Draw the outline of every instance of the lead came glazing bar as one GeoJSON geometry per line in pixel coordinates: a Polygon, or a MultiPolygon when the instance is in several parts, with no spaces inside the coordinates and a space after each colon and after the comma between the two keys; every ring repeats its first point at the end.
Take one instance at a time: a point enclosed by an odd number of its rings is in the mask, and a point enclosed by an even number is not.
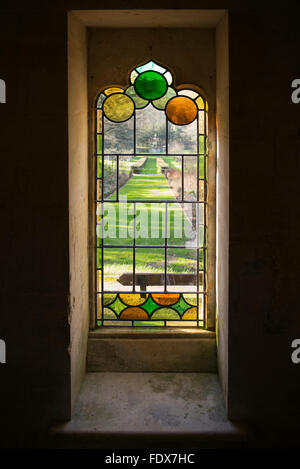
{"type": "MultiPolygon", "coordinates": [[[[111,87],[100,94],[95,113],[95,171],[96,175],[95,200],[100,200],[101,212],[101,261],[96,272],[96,285],[101,285],[101,295],[96,296],[96,321],[101,317],[101,324],[105,326],[122,325],[138,327],[153,325],[167,327],[178,326],[204,327],[200,311],[204,311],[204,320],[206,316],[207,218],[207,120],[206,101],[194,90],[181,90],[179,94],[174,89],[172,74],[164,68],[152,62],[135,70],[132,76],[131,91],[127,94],[123,87],[111,87]],[[121,225],[120,205],[133,202],[133,241],[130,245],[129,239],[118,238],[121,225]],[[117,232],[117,239],[105,243],[106,254],[104,256],[104,194],[109,205],[115,201],[115,222],[109,214],[105,224],[117,232]],[[143,234],[137,245],[137,201],[139,205],[139,231],[146,228],[150,221],[151,227],[160,230],[164,227],[164,238],[156,234],[154,241],[143,234]],[[160,211],[155,222],[151,221],[155,208],[150,212],[150,204],[164,202],[165,221],[160,219],[160,211]],[[203,188],[201,184],[201,202],[199,205],[200,191],[199,178],[202,173],[202,161],[203,157],[203,188]],[[137,129],[136,108],[143,126],[137,129]],[[184,230],[179,239],[176,230],[181,224],[184,230]],[[193,234],[188,237],[185,229],[188,224],[193,234]],[[204,248],[200,249],[200,225],[204,248]],[[101,153],[101,176],[98,171],[101,153]],[[114,284],[120,291],[113,292],[114,284]],[[180,170],[176,160],[179,156],[180,170]],[[137,149],[137,131],[139,132],[137,149]],[[109,138],[105,132],[111,132],[109,138]],[[158,288],[162,284],[163,292],[158,288]],[[146,204],[146,211],[141,204],[146,204]]],[[[97,263],[98,253],[96,241],[95,258],[97,263]]]]}

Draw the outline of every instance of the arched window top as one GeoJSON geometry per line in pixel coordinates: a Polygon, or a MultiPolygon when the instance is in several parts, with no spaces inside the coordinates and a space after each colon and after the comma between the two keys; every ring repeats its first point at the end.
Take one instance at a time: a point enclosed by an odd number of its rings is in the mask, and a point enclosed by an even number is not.
{"type": "Polygon", "coordinates": [[[97,97],[96,105],[97,109],[102,109],[105,117],[113,122],[124,122],[130,119],[136,109],[143,109],[150,103],[157,109],[165,112],[169,122],[176,125],[187,125],[193,122],[197,117],[199,111],[208,111],[207,100],[193,87],[189,85],[181,85],[177,87],[173,86],[174,79],[172,73],[164,67],[151,60],[143,65],[137,67],[130,72],[130,82],[127,88],[118,85],[106,87],[97,97]]]}

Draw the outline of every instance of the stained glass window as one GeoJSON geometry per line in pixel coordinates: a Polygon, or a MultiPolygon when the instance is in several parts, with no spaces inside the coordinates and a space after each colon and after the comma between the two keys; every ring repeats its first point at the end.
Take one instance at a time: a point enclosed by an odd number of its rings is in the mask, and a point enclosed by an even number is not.
{"type": "Polygon", "coordinates": [[[95,170],[96,244],[95,248],[96,278],[96,326],[114,326],[205,327],[207,286],[207,117],[208,107],[205,99],[195,87],[175,87],[172,73],[160,64],[150,61],[132,70],[127,88],[118,85],[105,88],[97,96],[95,114],[95,170]]]}

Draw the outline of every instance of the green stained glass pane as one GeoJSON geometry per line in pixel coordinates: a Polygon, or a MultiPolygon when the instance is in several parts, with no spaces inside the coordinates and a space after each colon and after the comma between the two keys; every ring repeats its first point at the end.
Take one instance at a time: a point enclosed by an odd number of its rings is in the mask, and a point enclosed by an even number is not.
{"type": "Polygon", "coordinates": [[[159,308],[159,307],[153,300],[151,296],[150,295],[146,303],[144,303],[141,307],[149,314],[150,314],[155,311],[155,310],[159,308]]]}
{"type": "Polygon", "coordinates": [[[205,136],[199,136],[199,154],[205,154],[205,136]]]}
{"type": "Polygon", "coordinates": [[[130,86],[126,91],[125,94],[126,94],[131,97],[135,104],[136,108],[141,109],[139,108],[144,108],[148,103],[149,101],[142,98],[138,95],[137,94],[134,88],[134,86],[130,86]]]}
{"type": "Polygon", "coordinates": [[[203,270],[204,268],[204,248],[200,249],[199,250],[199,270],[203,270]]]}
{"type": "MultiPolygon", "coordinates": [[[[190,306],[190,305],[186,303],[182,296],[181,296],[179,300],[173,307],[181,316],[188,308],[189,310],[190,306]]],[[[169,317],[168,319],[170,319],[169,317]]]]}
{"type": "Polygon", "coordinates": [[[200,179],[204,179],[204,157],[203,155],[198,157],[199,159],[199,177],[200,179]]]}
{"type": "Polygon", "coordinates": [[[97,154],[103,155],[102,154],[102,134],[97,134],[97,154]]]}
{"type": "Polygon", "coordinates": [[[116,297],[116,294],[114,293],[112,294],[104,294],[103,297],[103,303],[104,305],[108,305],[114,301],[116,297]]]}
{"type": "Polygon", "coordinates": [[[172,98],[176,96],[176,92],[173,88],[169,87],[165,95],[161,98],[153,101],[152,104],[158,109],[164,109],[168,101],[172,98]]]}
{"type": "Polygon", "coordinates": [[[101,249],[97,249],[97,268],[102,268],[102,251],[101,249]]]}
{"type": "Polygon", "coordinates": [[[202,224],[200,224],[198,230],[199,230],[198,233],[198,243],[199,247],[203,247],[204,243],[204,225],[202,224]]]}
{"type": "Polygon", "coordinates": [[[149,62],[141,66],[136,69],[139,73],[141,73],[152,70],[162,74],[166,72],[166,69],[160,66],[154,62],[153,61],[149,61],[149,62]]]}
{"type": "MultiPolygon", "coordinates": [[[[110,309],[116,313],[119,316],[122,311],[127,308],[126,304],[125,306],[120,300],[118,296],[115,301],[111,304],[110,305],[110,309]]],[[[108,319],[107,317],[106,319],[108,319]]]]}
{"type": "Polygon", "coordinates": [[[97,158],[97,177],[100,178],[102,177],[102,156],[98,157],[97,158]]]}
{"type": "Polygon", "coordinates": [[[151,317],[154,320],[160,319],[167,320],[179,320],[180,318],[179,314],[173,309],[171,308],[161,308],[153,313],[151,317]]]}
{"type": "Polygon", "coordinates": [[[144,99],[153,100],[160,98],[166,93],[168,85],[166,80],[164,76],[160,75],[160,73],[153,71],[148,71],[139,75],[135,81],[134,84],[135,89],[138,95],[144,99]]]}
{"type": "Polygon", "coordinates": [[[115,314],[111,309],[106,307],[105,309],[104,307],[104,319],[109,320],[116,320],[117,318],[115,314]]]}
{"type": "Polygon", "coordinates": [[[101,320],[97,320],[97,326],[100,326],[98,327],[102,326],[102,321],[101,320]]]}
{"type": "Polygon", "coordinates": [[[162,321],[134,321],[133,324],[135,326],[149,326],[151,327],[164,326],[164,322],[162,321]]]}
{"type": "Polygon", "coordinates": [[[184,294],[183,297],[186,302],[190,305],[193,306],[197,306],[197,295],[195,294],[184,294]]]}

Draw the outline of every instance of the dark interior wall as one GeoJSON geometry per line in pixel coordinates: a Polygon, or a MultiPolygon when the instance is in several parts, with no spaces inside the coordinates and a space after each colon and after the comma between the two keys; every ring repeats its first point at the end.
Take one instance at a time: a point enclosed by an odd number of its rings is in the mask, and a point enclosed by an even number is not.
{"type": "Polygon", "coordinates": [[[27,440],[31,426],[39,432],[53,418],[65,418],[69,415],[70,383],[68,305],[69,272],[68,263],[68,170],[67,71],[67,15],[52,12],[28,11],[22,12],[1,13],[0,37],[1,41],[1,76],[7,83],[7,103],[0,106],[1,206],[1,300],[0,336],[7,344],[7,364],[0,365],[1,383],[0,413],[1,417],[1,442],[12,437],[15,442],[27,440]]]}
{"type": "Polygon", "coordinates": [[[297,25],[298,15],[286,8],[279,12],[271,11],[231,12],[229,19],[230,41],[229,45],[230,65],[230,184],[229,307],[230,321],[229,358],[229,407],[231,416],[266,422],[298,422],[300,414],[300,365],[291,364],[291,340],[300,336],[299,291],[299,228],[300,106],[291,102],[291,81],[300,76],[299,59],[300,31],[297,25]]]}
{"type": "MultiPolygon", "coordinates": [[[[7,104],[0,104],[1,206],[2,223],[1,238],[1,300],[0,337],[7,342],[7,365],[0,365],[1,381],[1,441],[25,442],[32,428],[38,434],[53,420],[68,418],[70,403],[70,382],[68,306],[69,285],[68,184],[67,21],[67,8],[100,8],[99,4],[60,2],[59,10],[29,10],[1,11],[1,64],[0,77],[7,83],[7,104]]],[[[299,62],[300,33],[295,12],[282,8],[278,11],[238,10],[228,1],[217,7],[229,8],[230,46],[230,212],[229,393],[229,412],[231,417],[264,423],[272,421],[292,423],[299,419],[300,367],[292,364],[290,358],[290,344],[300,333],[299,294],[299,154],[300,105],[290,103],[290,82],[300,77],[299,62]]],[[[213,6],[198,1],[196,8],[213,6]]],[[[163,8],[174,8],[174,4],[164,2],[163,8]]],[[[136,9],[140,5],[125,5],[136,9]]]]}
{"type": "Polygon", "coordinates": [[[94,107],[95,98],[103,87],[114,83],[125,86],[129,85],[128,73],[139,64],[152,57],[173,71],[175,76],[175,86],[188,83],[202,87],[206,94],[213,111],[215,106],[215,36],[214,29],[164,28],[166,29],[148,28],[121,29],[115,28],[89,28],[88,33],[88,70],[89,106],[94,107]]]}

